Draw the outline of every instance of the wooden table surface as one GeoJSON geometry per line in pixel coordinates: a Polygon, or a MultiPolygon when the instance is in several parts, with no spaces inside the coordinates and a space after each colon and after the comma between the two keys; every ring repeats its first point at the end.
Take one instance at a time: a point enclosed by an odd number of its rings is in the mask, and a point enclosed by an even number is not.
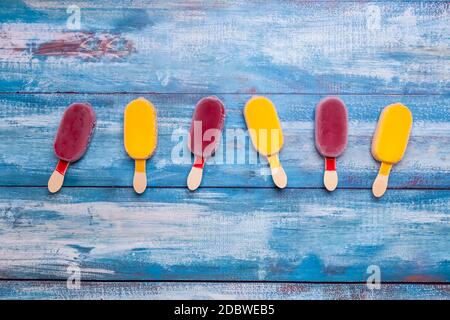
{"type": "Polygon", "coordinates": [[[446,1],[211,1],[99,1],[8,1],[0,7],[0,298],[135,298],[348,299],[383,299],[450,298],[450,4],[446,1]],[[276,104],[286,140],[280,158],[290,180],[285,190],[275,190],[264,161],[251,162],[257,156],[246,137],[234,140],[233,135],[246,129],[242,111],[245,103],[254,93],[267,96],[276,104]],[[370,189],[379,165],[370,154],[372,136],[382,107],[395,102],[405,103],[413,112],[414,124],[404,160],[393,168],[389,189],[382,199],[374,199],[370,189]],[[97,128],[86,156],[70,167],[62,192],[50,195],[46,183],[56,163],[52,145],[62,113],[70,102],[91,102],[97,114],[97,128]],[[194,107],[199,98],[214,94],[223,100],[226,108],[225,135],[217,155],[207,163],[202,187],[193,193],[184,186],[192,163],[185,143],[194,107]],[[333,194],[325,191],[322,184],[323,161],[314,148],[314,106],[326,95],[338,95],[346,102],[349,113],[349,143],[345,154],[338,159],[340,186],[333,194]],[[123,148],[123,110],[127,103],[140,95],[152,101],[158,110],[158,150],[148,163],[149,189],[140,197],[131,188],[134,164],[123,148]],[[372,265],[381,268],[381,289],[371,290],[365,285],[372,265]],[[68,287],[66,281],[75,268],[81,268],[81,288],[68,287]],[[77,26],[77,7],[81,22],[77,26]]]}

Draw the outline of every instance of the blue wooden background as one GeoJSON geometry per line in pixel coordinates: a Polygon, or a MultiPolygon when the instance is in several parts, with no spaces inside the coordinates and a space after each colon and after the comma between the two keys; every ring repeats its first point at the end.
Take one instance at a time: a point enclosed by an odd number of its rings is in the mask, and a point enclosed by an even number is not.
{"type": "Polygon", "coordinates": [[[450,3],[445,1],[217,1],[20,1],[6,0],[0,8],[0,298],[271,298],[383,299],[450,298],[450,3]],[[202,187],[193,194],[185,186],[191,160],[174,161],[174,150],[188,156],[184,141],[195,104],[202,96],[215,94],[226,103],[226,129],[246,129],[241,109],[252,94],[264,94],[275,102],[285,135],[285,145],[280,157],[289,178],[288,189],[275,190],[264,161],[250,162],[256,155],[247,138],[235,141],[227,131],[219,152],[206,166],[202,187]],[[373,199],[370,188],[379,167],[370,154],[370,143],[381,108],[397,101],[407,105],[415,117],[410,143],[403,161],[393,168],[390,189],[382,199],[373,199]],[[64,108],[76,101],[90,102],[97,112],[98,126],[86,156],[70,168],[62,192],[50,196],[45,185],[56,163],[51,146],[64,108]],[[322,186],[323,161],[314,149],[313,109],[322,96],[339,95],[348,105],[350,121],[348,149],[338,161],[340,182],[338,191],[327,193],[322,186]],[[158,107],[159,147],[148,164],[149,189],[140,197],[131,188],[134,163],[123,150],[122,133],[123,109],[129,101],[142,95],[158,107]],[[370,265],[380,266],[382,289],[370,291],[365,285],[370,265]],[[81,268],[81,289],[70,289],[66,287],[69,265],[81,268]],[[67,25],[69,5],[78,5],[81,15],[80,29],[73,30],[67,25]],[[236,150],[245,155],[243,162],[223,163],[236,150]]]}

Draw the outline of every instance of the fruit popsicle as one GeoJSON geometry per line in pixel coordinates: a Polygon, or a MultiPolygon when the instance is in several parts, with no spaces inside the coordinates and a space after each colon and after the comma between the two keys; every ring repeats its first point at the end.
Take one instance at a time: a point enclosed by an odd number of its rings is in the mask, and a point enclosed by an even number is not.
{"type": "Polygon", "coordinates": [[[60,190],[63,184],[65,175],[70,163],[77,161],[83,156],[87,149],[96,124],[96,115],[91,105],[86,103],[74,103],[67,108],[64,113],[58,130],[54,144],[54,150],[55,154],[59,159],[58,163],[48,182],[48,188],[51,193],[55,193],[60,190]]]}
{"type": "Polygon", "coordinates": [[[197,104],[193,116],[189,135],[188,146],[195,157],[193,166],[188,176],[187,181],[188,188],[192,191],[197,189],[200,185],[202,180],[203,171],[206,159],[212,155],[219,145],[220,140],[224,124],[225,112],[224,105],[221,100],[214,96],[202,98],[197,104]]]}
{"type": "Polygon", "coordinates": [[[260,96],[253,96],[246,104],[244,110],[244,115],[251,140],[256,150],[261,154],[267,157],[271,170],[273,180],[277,187],[281,188],[285,188],[287,184],[287,176],[279,160],[279,156],[278,155],[283,145],[283,137],[281,125],[274,104],[267,98],[260,96]]]}
{"type": "Polygon", "coordinates": [[[382,163],[377,176],[372,186],[372,190],[375,197],[381,197],[385,192],[387,188],[389,176],[392,165],[400,161],[405,153],[409,138],[413,120],[411,111],[407,107],[400,103],[395,103],[384,108],[381,114],[372,142],[372,153],[374,158],[382,163]]]}
{"type": "Polygon", "coordinates": [[[335,97],[327,97],[319,102],[316,108],[315,119],[315,141],[317,150],[325,159],[324,184],[327,190],[332,191],[336,189],[338,182],[338,177],[336,169],[336,158],[342,154],[347,145],[348,125],[348,115],[346,107],[343,101],[335,97]]]}
{"type": "Polygon", "coordinates": [[[127,106],[124,113],[124,146],[126,151],[131,158],[135,160],[135,169],[133,181],[133,186],[136,193],[141,194],[146,190],[147,185],[146,164],[146,160],[151,157],[155,150],[157,145],[157,114],[155,108],[151,102],[141,97],[130,102],[127,106]]]}

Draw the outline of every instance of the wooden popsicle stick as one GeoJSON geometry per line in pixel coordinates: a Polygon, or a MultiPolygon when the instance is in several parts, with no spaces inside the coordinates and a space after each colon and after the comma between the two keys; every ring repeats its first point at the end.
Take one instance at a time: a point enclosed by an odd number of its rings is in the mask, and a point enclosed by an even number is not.
{"type": "Polygon", "coordinates": [[[193,191],[197,189],[200,185],[202,180],[203,170],[205,162],[204,158],[202,157],[198,157],[196,156],[193,166],[188,176],[187,181],[187,185],[189,190],[193,191]]]}
{"type": "Polygon", "coordinates": [[[135,160],[135,171],[133,181],[133,186],[136,193],[141,194],[145,191],[147,186],[146,165],[146,160],[145,160],[137,159],[139,160],[135,160]]]}
{"type": "Polygon", "coordinates": [[[392,164],[382,162],[379,172],[373,184],[372,189],[373,195],[378,198],[382,196],[385,192],[387,188],[389,177],[390,171],[392,167],[392,164]]]}
{"type": "Polygon", "coordinates": [[[278,188],[285,188],[287,185],[287,176],[283,168],[280,163],[278,154],[274,154],[270,156],[268,156],[268,160],[271,170],[272,177],[275,184],[278,188]]]}
{"type": "Polygon", "coordinates": [[[334,191],[336,188],[338,184],[338,177],[336,169],[336,158],[332,157],[326,157],[325,160],[325,168],[323,180],[325,186],[328,191],[334,191]]]}
{"type": "Polygon", "coordinates": [[[51,193],[55,193],[59,191],[63,185],[65,174],[68,168],[70,163],[68,161],[60,160],[59,160],[55,169],[50,178],[48,182],[48,189],[51,193]]]}

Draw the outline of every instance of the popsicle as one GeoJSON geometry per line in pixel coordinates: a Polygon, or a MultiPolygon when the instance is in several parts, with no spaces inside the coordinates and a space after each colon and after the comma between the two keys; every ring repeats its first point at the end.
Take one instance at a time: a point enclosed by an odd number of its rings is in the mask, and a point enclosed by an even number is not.
{"type": "Polygon", "coordinates": [[[195,157],[194,163],[187,179],[187,187],[192,191],[197,189],[201,184],[204,166],[207,158],[211,156],[215,151],[219,144],[224,123],[225,113],[224,105],[220,99],[214,96],[202,98],[197,104],[193,116],[188,143],[189,148],[195,157]]]}
{"type": "Polygon", "coordinates": [[[54,151],[56,156],[59,160],[55,169],[48,182],[48,189],[51,193],[55,193],[60,190],[63,184],[65,175],[70,163],[77,161],[83,156],[87,149],[96,124],[96,115],[91,105],[87,103],[74,103],[67,108],[64,113],[58,129],[54,145],[54,151]]]}
{"type": "Polygon", "coordinates": [[[372,142],[372,153],[375,159],[381,162],[381,166],[378,174],[372,186],[372,190],[375,197],[381,197],[385,192],[387,187],[390,172],[393,165],[401,160],[405,152],[408,142],[413,120],[411,111],[401,103],[395,103],[384,108],[381,114],[372,142]]]}
{"type": "Polygon", "coordinates": [[[287,184],[287,176],[279,160],[279,156],[278,155],[283,145],[283,137],[281,125],[274,104],[267,98],[260,96],[253,96],[246,104],[244,110],[244,115],[251,140],[256,150],[261,154],[267,157],[271,170],[273,180],[276,186],[280,188],[285,188],[287,184]]]}
{"type": "Polygon", "coordinates": [[[125,149],[129,156],[135,160],[135,169],[133,182],[133,186],[136,193],[141,194],[146,190],[147,185],[146,164],[146,160],[150,158],[156,149],[157,143],[157,114],[155,108],[151,102],[141,97],[130,102],[125,109],[124,116],[124,143],[125,149]]]}
{"type": "Polygon", "coordinates": [[[325,168],[323,181],[327,190],[332,191],[336,189],[338,182],[338,177],[336,169],[336,158],[342,154],[347,145],[348,123],[348,116],[346,107],[343,101],[336,97],[327,97],[319,102],[316,108],[315,121],[315,137],[316,147],[319,153],[325,157],[325,168]]]}

